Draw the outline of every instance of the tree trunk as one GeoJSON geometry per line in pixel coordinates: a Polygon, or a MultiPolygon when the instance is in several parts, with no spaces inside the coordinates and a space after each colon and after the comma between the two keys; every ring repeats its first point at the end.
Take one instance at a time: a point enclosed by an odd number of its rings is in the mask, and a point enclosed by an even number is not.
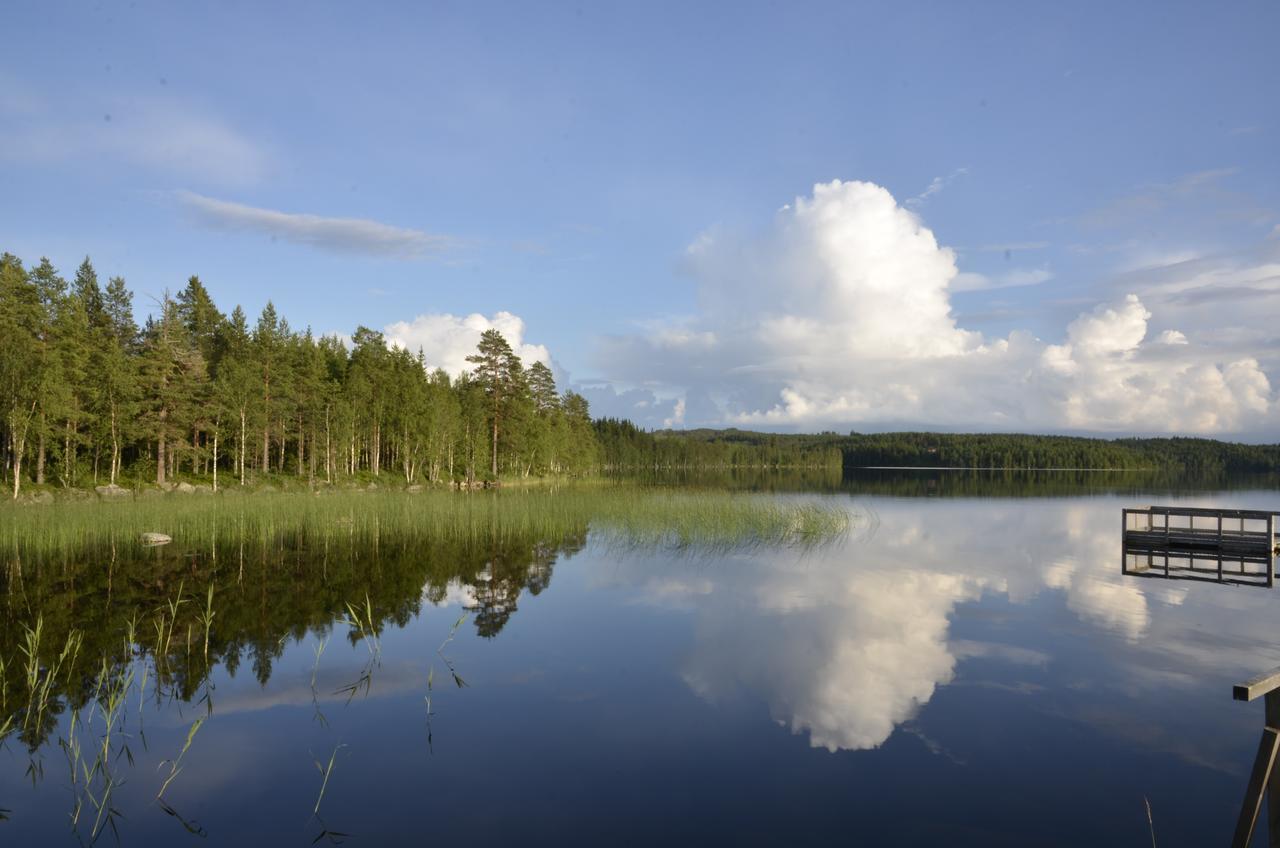
{"type": "Polygon", "coordinates": [[[241,426],[240,430],[239,451],[239,473],[240,485],[245,485],[245,469],[246,439],[246,412],[243,405],[240,410],[240,420],[241,426]]]}
{"type": "Polygon", "coordinates": [[[36,474],[35,481],[37,485],[43,485],[45,481],[46,445],[46,418],[45,413],[42,409],[40,417],[40,428],[38,442],[36,466],[36,474]]]}
{"type": "Polygon", "coordinates": [[[72,482],[71,477],[75,458],[72,452],[72,447],[71,432],[72,424],[70,419],[68,419],[64,431],[64,445],[63,482],[64,488],[69,488],[72,482]]]}
{"type": "Polygon", "coordinates": [[[495,414],[492,430],[491,474],[495,480],[498,478],[498,438],[499,428],[497,416],[495,414]]]}
{"type": "Polygon", "coordinates": [[[110,484],[115,485],[120,463],[120,455],[119,436],[117,422],[117,412],[116,405],[113,400],[110,407],[110,424],[112,443],[112,459],[110,479],[110,484]]]}
{"type": "Polygon", "coordinates": [[[218,431],[215,429],[213,436],[212,449],[212,484],[213,490],[216,494],[218,484],[217,473],[218,431]]]}
{"type": "Polygon", "coordinates": [[[326,483],[332,484],[331,469],[331,452],[330,435],[329,406],[326,404],[325,411],[325,463],[326,483]]]}
{"type": "Polygon", "coordinates": [[[16,407],[11,411],[9,425],[10,434],[13,456],[13,499],[17,500],[20,491],[22,458],[25,448],[26,434],[35,411],[36,405],[33,401],[30,411],[23,416],[26,419],[19,424],[19,417],[16,407]]]}
{"type": "Polygon", "coordinates": [[[166,446],[165,437],[163,431],[159,436],[157,443],[157,474],[156,481],[157,485],[164,485],[166,481],[166,446]]]}

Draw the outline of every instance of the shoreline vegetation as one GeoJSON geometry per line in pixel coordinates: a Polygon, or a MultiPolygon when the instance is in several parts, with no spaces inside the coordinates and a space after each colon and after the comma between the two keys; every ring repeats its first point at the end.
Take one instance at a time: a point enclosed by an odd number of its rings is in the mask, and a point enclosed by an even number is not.
{"type": "Polygon", "coordinates": [[[132,294],[120,276],[102,286],[88,257],[67,282],[46,258],[29,267],[6,252],[0,256],[0,475],[13,500],[41,501],[92,496],[113,500],[154,491],[337,487],[480,488],[545,478],[569,479],[618,474],[737,469],[852,469],[869,467],[1153,470],[1204,473],[1273,473],[1280,469],[1280,445],[1251,445],[1196,438],[1118,438],[921,432],[784,434],[705,429],[647,431],[624,419],[593,419],[585,397],[559,389],[547,363],[524,363],[498,331],[486,330],[468,361],[473,369],[455,376],[428,366],[423,355],[389,343],[382,333],[358,326],[349,341],[292,329],[269,301],[253,324],[241,307],[222,313],[201,281],[193,276],[175,297],[166,292],[142,327],[134,319],[132,294]]]}
{"type": "Polygon", "coordinates": [[[855,516],[846,507],[802,498],[782,500],[750,492],[698,491],[603,482],[596,484],[575,481],[565,486],[489,491],[462,498],[441,489],[411,493],[392,489],[332,491],[321,495],[299,491],[247,496],[225,493],[203,498],[156,497],[121,503],[61,502],[47,509],[11,509],[0,527],[0,549],[11,566],[94,553],[107,559],[146,544],[145,534],[162,533],[180,547],[209,550],[246,544],[293,549],[358,539],[375,548],[382,537],[404,540],[461,540],[479,545],[509,539],[542,540],[591,532],[593,540],[613,550],[646,549],[721,551],[733,548],[810,546],[837,540],[847,532],[855,516]]]}

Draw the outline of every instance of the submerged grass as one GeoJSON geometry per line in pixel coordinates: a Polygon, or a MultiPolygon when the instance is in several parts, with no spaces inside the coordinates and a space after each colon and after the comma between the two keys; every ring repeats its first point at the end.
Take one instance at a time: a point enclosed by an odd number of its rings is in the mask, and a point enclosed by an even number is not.
{"type": "Polygon", "coordinates": [[[493,541],[508,537],[553,536],[588,526],[594,539],[614,548],[728,549],[744,546],[811,546],[831,541],[847,532],[852,517],[846,508],[816,501],[745,493],[672,490],[621,484],[613,486],[591,486],[470,493],[339,492],[317,495],[301,493],[166,497],[123,503],[66,503],[40,507],[0,506],[0,551],[20,564],[23,559],[71,554],[87,545],[111,543],[137,544],[142,532],[164,532],[177,543],[198,546],[225,542],[276,544],[345,536],[376,540],[381,534],[493,541]]]}

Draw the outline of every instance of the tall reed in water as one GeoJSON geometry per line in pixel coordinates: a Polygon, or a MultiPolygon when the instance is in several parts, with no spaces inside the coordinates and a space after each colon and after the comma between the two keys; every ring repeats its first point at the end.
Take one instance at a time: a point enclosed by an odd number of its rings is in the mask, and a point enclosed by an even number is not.
{"type": "Polygon", "coordinates": [[[809,546],[838,537],[848,529],[851,515],[847,508],[820,501],[755,494],[651,488],[622,484],[468,493],[437,491],[417,494],[395,493],[337,492],[320,495],[297,493],[204,496],[172,495],[122,503],[67,503],[44,506],[0,505],[0,557],[20,562],[27,557],[69,555],[87,544],[132,543],[144,532],[164,532],[180,544],[199,547],[234,541],[270,545],[343,536],[373,539],[386,534],[474,540],[557,535],[571,528],[587,526],[597,540],[618,547],[715,548],[762,545],[809,546]]]}

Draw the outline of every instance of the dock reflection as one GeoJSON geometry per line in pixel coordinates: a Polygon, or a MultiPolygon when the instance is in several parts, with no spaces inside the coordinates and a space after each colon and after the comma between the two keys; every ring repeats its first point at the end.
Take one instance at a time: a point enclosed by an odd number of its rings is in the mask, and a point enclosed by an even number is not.
{"type": "Polygon", "coordinates": [[[1218,509],[1177,506],[1151,506],[1141,509],[1122,509],[1122,572],[1126,575],[1212,582],[1268,588],[1274,586],[1275,557],[1280,548],[1276,543],[1276,512],[1260,510],[1218,509]]]}
{"type": "Polygon", "coordinates": [[[1129,576],[1173,580],[1189,580],[1265,588],[1273,586],[1271,560],[1270,556],[1207,551],[1187,548],[1130,544],[1124,544],[1122,559],[1122,573],[1129,576]]]}

